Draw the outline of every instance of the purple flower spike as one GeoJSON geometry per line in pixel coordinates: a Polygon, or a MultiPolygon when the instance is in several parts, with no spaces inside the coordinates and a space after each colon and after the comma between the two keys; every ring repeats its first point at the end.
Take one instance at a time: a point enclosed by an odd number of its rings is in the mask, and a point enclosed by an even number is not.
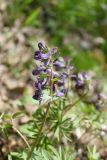
{"type": "Polygon", "coordinates": [[[85,86],[83,81],[81,80],[77,80],[76,89],[84,89],[84,85],[85,86]]]}
{"type": "Polygon", "coordinates": [[[59,91],[58,88],[57,84],[53,85],[55,86],[55,91],[57,96],[59,97],[63,97],[65,94],[64,93],[59,91]]]}
{"type": "Polygon", "coordinates": [[[54,56],[55,52],[56,54],[58,49],[56,47],[50,50],[44,45],[40,42],[39,44],[38,42],[38,51],[36,51],[34,55],[34,59],[41,62],[42,63],[38,63],[37,67],[32,71],[32,73],[35,77],[36,76],[37,81],[35,83],[35,93],[33,97],[35,99],[40,101],[38,102],[41,102],[43,95],[43,90],[46,89],[50,89],[50,79],[53,78],[53,86],[52,86],[54,90],[53,90],[56,95],[56,96],[61,97],[65,96],[67,89],[65,87],[65,83],[68,76],[66,73],[65,68],[65,62],[63,58],[59,57],[59,55],[58,54],[54,56]]]}

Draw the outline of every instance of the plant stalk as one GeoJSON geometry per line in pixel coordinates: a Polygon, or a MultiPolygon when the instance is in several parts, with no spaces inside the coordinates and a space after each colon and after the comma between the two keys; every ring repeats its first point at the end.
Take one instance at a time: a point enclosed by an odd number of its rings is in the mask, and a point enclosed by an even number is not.
{"type": "Polygon", "coordinates": [[[43,119],[42,124],[39,131],[39,134],[36,140],[33,144],[27,158],[27,160],[30,160],[31,157],[36,146],[37,146],[37,150],[38,148],[38,142],[40,141],[41,135],[44,125],[45,124],[48,113],[50,106],[50,102],[49,102],[47,107],[45,115],[43,119]]]}
{"type": "Polygon", "coordinates": [[[65,114],[73,107],[78,103],[80,103],[78,102],[82,100],[82,98],[84,98],[87,94],[87,92],[85,93],[78,99],[73,103],[70,104],[66,106],[64,110],[63,109],[63,114],[65,114]]]}
{"type": "Polygon", "coordinates": [[[53,98],[53,64],[51,68],[50,82],[50,95],[52,99],[51,100],[48,104],[46,110],[42,123],[41,128],[40,126],[39,134],[37,138],[33,144],[27,158],[27,160],[30,160],[34,150],[37,145],[37,150],[39,147],[39,143],[43,129],[43,128],[45,124],[49,109],[53,98]]]}
{"type": "Polygon", "coordinates": [[[26,144],[30,151],[31,148],[29,144],[26,139],[18,129],[14,126],[12,128],[17,132],[26,144]]]}

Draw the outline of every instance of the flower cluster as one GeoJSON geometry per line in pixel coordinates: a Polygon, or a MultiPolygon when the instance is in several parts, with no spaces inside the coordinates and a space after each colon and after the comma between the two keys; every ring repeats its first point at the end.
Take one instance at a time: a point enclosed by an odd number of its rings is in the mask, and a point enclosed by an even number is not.
{"type": "Polygon", "coordinates": [[[67,76],[67,74],[63,72],[66,65],[63,58],[61,58],[57,48],[54,48],[50,50],[45,46],[41,43],[39,43],[38,46],[39,50],[35,52],[34,57],[34,58],[38,64],[37,64],[35,69],[32,72],[33,75],[36,76],[35,89],[35,93],[33,97],[35,99],[40,101],[42,100],[43,92],[44,89],[50,90],[50,96],[54,96],[55,95],[59,97],[61,97],[65,95],[66,93],[66,89],[65,84],[67,76]]]}
{"type": "Polygon", "coordinates": [[[100,93],[96,93],[96,99],[91,102],[96,108],[98,110],[100,110],[101,107],[106,107],[107,103],[107,96],[103,95],[105,94],[100,93]]]}
{"type": "Polygon", "coordinates": [[[56,48],[56,47],[49,50],[48,48],[41,43],[39,43],[38,46],[38,51],[36,51],[34,55],[34,59],[36,60],[36,66],[32,73],[36,78],[35,85],[35,93],[33,97],[35,99],[40,101],[38,102],[41,102],[43,95],[43,91],[48,89],[51,97],[57,96],[58,97],[63,97],[70,94],[68,94],[68,93],[74,90],[79,95],[77,96],[81,96],[86,95],[85,99],[85,103],[86,102],[90,103],[96,106],[96,108],[100,108],[98,107],[106,103],[107,103],[107,98],[104,98],[101,93],[93,89],[91,88],[95,88],[93,84],[90,83],[90,76],[85,72],[79,73],[75,72],[76,69],[70,63],[69,59],[67,60],[66,60],[61,57],[60,58],[60,53],[58,52],[58,48],[56,48]],[[94,99],[93,100],[94,97],[98,97],[94,99]]]}
{"type": "Polygon", "coordinates": [[[79,74],[77,73],[75,73],[71,75],[71,80],[75,82],[75,90],[77,91],[78,95],[80,95],[84,93],[84,92],[88,92],[89,90],[90,79],[87,73],[85,72],[83,72],[79,74]]]}

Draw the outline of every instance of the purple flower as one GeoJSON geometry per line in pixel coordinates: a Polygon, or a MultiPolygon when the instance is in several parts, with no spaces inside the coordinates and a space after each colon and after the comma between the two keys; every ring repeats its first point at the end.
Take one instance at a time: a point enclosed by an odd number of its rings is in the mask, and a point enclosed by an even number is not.
{"type": "Polygon", "coordinates": [[[46,72],[47,74],[51,75],[51,71],[52,72],[54,78],[57,77],[59,77],[59,73],[55,72],[56,71],[52,71],[50,70],[52,69],[47,69],[46,72]]]}
{"type": "Polygon", "coordinates": [[[90,77],[88,75],[86,72],[82,72],[82,76],[84,80],[88,81],[90,77]]]}
{"type": "Polygon", "coordinates": [[[38,51],[36,51],[34,55],[34,59],[39,60],[48,59],[50,57],[48,56],[50,55],[46,54],[40,50],[38,51]]]}
{"type": "Polygon", "coordinates": [[[58,60],[57,58],[53,63],[56,68],[56,69],[65,67],[65,63],[64,59],[58,60]]]}
{"type": "Polygon", "coordinates": [[[43,70],[44,72],[44,67],[42,66],[37,66],[32,72],[33,75],[39,75],[43,70]]]}
{"type": "Polygon", "coordinates": [[[34,59],[39,60],[41,60],[41,56],[42,52],[40,51],[36,51],[34,55],[34,59]]]}
{"type": "Polygon", "coordinates": [[[49,53],[45,53],[44,51],[40,49],[40,50],[35,52],[34,57],[34,59],[38,60],[42,61],[40,60],[45,60],[50,59],[50,58],[54,53],[55,55],[56,49],[57,48],[53,48],[49,53]]]}
{"type": "Polygon", "coordinates": [[[71,76],[71,80],[76,81],[78,80],[78,74],[72,74],[71,76]]]}
{"type": "Polygon", "coordinates": [[[41,101],[42,95],[42,93],[38,91],[35,91],[35,94],[33,95],[33,99],[41,101]]]}
{"type": "Polygon", "coordinates": [[[58,85],[56,84],[54,85],[56,94],[58,97],[63,97],[65,95],[62,89],[62,93],[60,90],[59,92],[58,85]]]}
{"type": "Polygon", "coordinates": [[[51,56],[56,53],[57,49],[58,48],[53,48],[49,53],[41,54],[41,58],[44,59],[50,59],[51,56]]]}
{"type": "Polygon", "coordinates": [[[42,90],[42,86],[41,82],[35,82],[35,86],[36,90],[41,92],[42,90]]]}
{"type": "Polygon", "coordinates": [[[57,82],[59,86],[65,85],[64,84],[65,82],[61,79],[59,80],[57,81],[59,82],[57,82]]]}
{"type": "Polygon", "coordinates": [[[58,85],[61,86],[63,86],[64,88],[66,80],[68,76],[66,73],[62,73],[58,81],[58,85]]]}
{"type": "Polygon", "coordinates": [[[40,82],[35,82],[35,93],[33,97],[33,98],[37,100],[41,100],[42,94],[42,87],[40,82]]]}
{"type": "Polygon", "coordinates": [[[35,59],[42,62],[42,65],[38,65],[32,72],[33,75],[36,76],[37,81],[35,83],[35,93],[33,97],[35,99],[40,101],[42,100],[43,92],[44,89],[50,89],[50,87],[53,87],[53,91],[55,92],[58,97],[61,97],[65,95],[67,90],[66,91],[65,84],[66,80],[68,76],[64,70],[62,73],[62,68],[65,69],[65,64],[64,59],[60,57],[60,59],[58,55],[57,55],[53,56],[57,51],[57,48],[54,48],[50,50],[40,42],[39,44],[38,42],[38,51],[36,51],[34,55],[34,59],[35,59]],[[51,79],[53,79],[53,86],[50,86],[51,79]],[[57,56],[57,59],[55,61],[56,56],[57,56]],[[58,66],[60,68],[57,70],[58,66]],[[59,69],[59,73],[58,71],[59,69]]]}
{"type": "Polygon", "coordinates": [[[35,99],[41,101],[43,95],[42,92],[43,88],[45,87],[48,81],[48,78],[46,78],[42,80],[37,80],[39,81],[35,82],[35,93],[33,97],[35,99]]]}
{"type": "Polygon", "coordinates": [[[42,82],[42,88],[44,88],[46,86],[49,81],[49,79],[48,78],[44,78],[42,82]]]}
{"type": "Polygon", "coordinates": [[[83,81],[81,80],[77,80],[76,87],[76,89],[84,89],[85,85],[83,81]]]}

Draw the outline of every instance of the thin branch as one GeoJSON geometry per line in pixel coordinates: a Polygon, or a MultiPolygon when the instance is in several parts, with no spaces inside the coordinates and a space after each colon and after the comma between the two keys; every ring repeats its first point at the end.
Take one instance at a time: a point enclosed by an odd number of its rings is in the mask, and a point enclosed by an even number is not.
{"type": "Polygon", "coordinates": [[[18,129],[14,126],[12,128],[17,132],[26,144],[30,151],[31,148],[29,144],[26,139],[18,129]]]}
{"type": "Polygon", "coordinates": [[[50,102],[49,102],[47,107],[45,115],[43,119],[41,127],[39,131],[39,134],[36,140],[33,144],[31,150],[28,155],[27,160],[31,160],[30,159],[34,150],[37,144],[37,149],[38,147],[38,142],[40,141],[41,135],[44,125],[46,121],[47,116],[50,106],[50,102]]]}
{"type": "Polygon", "coordinates": [[[85,93],[78,99],[73,103],[70,104],[66,106],[67,107],[63,110],[63,114],[65,114],[73,107],[78,103],[80,103],[78,102],[82,100],[82,98],[84,98],[87,94],[87,92],[85,93]]]}

